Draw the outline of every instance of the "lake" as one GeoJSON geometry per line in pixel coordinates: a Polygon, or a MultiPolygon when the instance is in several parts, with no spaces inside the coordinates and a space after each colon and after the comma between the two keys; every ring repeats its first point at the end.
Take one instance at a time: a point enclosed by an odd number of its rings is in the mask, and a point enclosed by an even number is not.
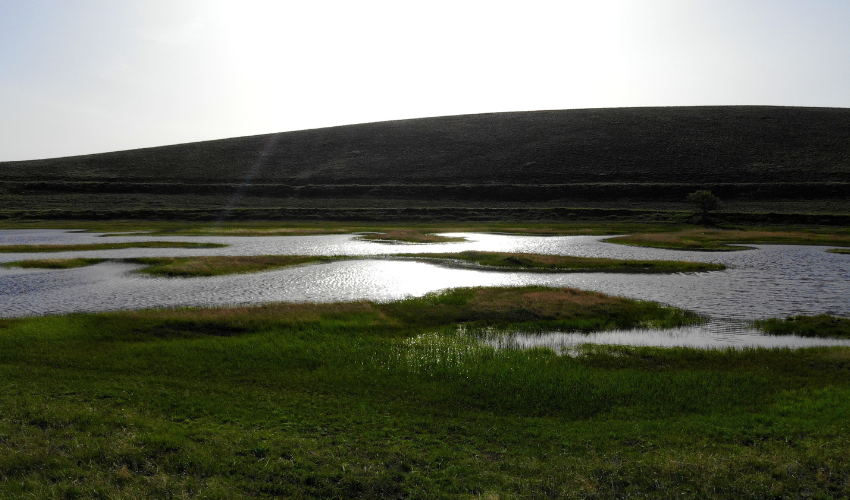
{"type": "MultiPolygon", "coordinates": [[[[289,254],[296,255],[358,255],[376,258],[295,267],[259,273],[203,278],[158,278],[131,272],[140,266],[118,262],[107,262],[90,267],[62,270],[19,269],[0,267],[0,317],[6,317],[163,307],[240,305],[279,301],[305,301],[326,302],[359,300],[388,301],[456,287],[541,285],[576,288],[658,302],[694,311],[713,319],[708,325],[689,332],[667,333],[693,339],[703,334],[716,339],[718,328],[767,339],[747,328],[747,320],[803,314],[827,314],[850,317],[850,256],[825,252],[827,247],[780,245],[758,245],[756,249],[737,252],[691,252],[632,247],[603,242],[602,236],[526,236],[467,233],[448,234],[467,237],[468,242],[437,244],[391,244],[360,240],[354,235],[251,237],[103,236],[99,234],[58,230],[0,230],[0,245],[39,244],[77,244],[130,241],[183,241],[225,243],[229,247],[209,249],[181,249],[161,248],[22,254],[0,254],[0,263],[28,259],[80,257],[118,258],[168,256],[289,254]],[[730,268],[720,272],[661,275],[635,275],[600,273],[531,273],[452,268],[423,262],[388,260],[395,253],[458,252],[467,250],[517,252],[625,259],[650,259],[712,262],[725,264],[730,268]]],[[[623,332],[609,332],[596,337],[599,343],[622,342],[623,332]]],[[[664,344],[663,340],[646,345],[664,344]]]]}

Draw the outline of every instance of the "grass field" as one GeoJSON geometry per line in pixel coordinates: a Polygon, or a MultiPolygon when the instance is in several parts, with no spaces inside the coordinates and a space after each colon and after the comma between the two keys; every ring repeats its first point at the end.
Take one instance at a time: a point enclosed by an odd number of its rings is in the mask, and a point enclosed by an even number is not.
{"type": "Polygon", "coordinates": [[[700,318],[656,305],[566,289],[525,288],[521,289],[467,289],[393,303],[279,304],[247,308],[188,309],[60,316],[1,321],[0,326],[0,498],[223,498],[250,497],[339,498],[621,498],[633,496],[691,498],[841,498],[850,494],[850,464],[847,457],[850,403],[850,350],[842,348],[790,350],[701,351],[686,349],[587,347],[575,356],[559,356],[549,350],[495,350],[456,330],[461,321],[473,329],[494,326],[530,329],[620,327],[690,323],[700,318]]]}

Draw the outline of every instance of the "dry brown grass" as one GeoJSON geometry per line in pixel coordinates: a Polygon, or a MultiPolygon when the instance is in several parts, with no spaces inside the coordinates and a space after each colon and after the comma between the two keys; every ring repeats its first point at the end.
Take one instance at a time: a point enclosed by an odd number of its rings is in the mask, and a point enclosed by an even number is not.
{"type": "Polygon", "coordinates": [[[475,296],[470,304],[474,309],[484,311],[527,310],[541,317],[558,317],[569,316],[579,309],[591,308],[603,306],[622,305],[629,303],[628,299],[606,295],[601,293],[568,288],[556,288],[544,290],[536,290],[501,288],[486,288],[476,290],[475,296]]]}

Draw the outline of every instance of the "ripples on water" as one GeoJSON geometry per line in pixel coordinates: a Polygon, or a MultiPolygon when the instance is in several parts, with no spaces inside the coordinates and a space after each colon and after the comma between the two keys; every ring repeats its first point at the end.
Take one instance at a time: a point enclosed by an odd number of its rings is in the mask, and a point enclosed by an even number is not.
{"type": "MultiPolygon", "coordinates": [[[[25,254],[0,254],[0,262],[41,258],[93,257],[112,258],[164,256],[293,254],[302,255],[384,255],[397,253],[454,252],[469,250],[518,252],[626,259],[656,259],[713,262],[730,266],[727,271],[695,274],[635,275],[595,273],[558,274],[486,271],[448,268],[419,262],[378,260],[345,261],[250,274],[203,278],[156,278],[131,272],[139,266],[115,262],[68,270],[27,270],[0,268],[0,316],[5,317],[158,307],[231,305],[283,301],[327,302],[357,300],[389,301],[460,286],[516,286],[529,285],[568,286],[668,304],[715,318],[746,320],[802,314],[829,314],[850,317],[850,256],[827,253],[825,247],[762,245],[755,250],[717,253],[663,250],[603,243],[598,236],[544,237],[456,233],[467,237],[470,242],[420,245],[391,245],[359,240],[350,235],[260,237],[178,237],[122,236],[102,238],[97,234],[49,230],[0,231],[0,245],[27,244],[76,244],[131,241],[185,241],[225,243],[231,246],[217,249],[171,249],[167,248],[25,254]]],[[[666,338],[687,338],[698,344],[703,330],[665,332],[666,338]]],[[[593,338],[596,343],[616,342],[627,334],[607,331],[593,338]]],[[[656,334],[654,342],[666,343],[654,332],[628,332],[629,344],[656,334]]],[[[736,335],[748,335],[769,342],[771,338],[740,330],[736,335]]]]}
{"type": "Polygon", "coordinates": [[[617,330],[587,333],[577,332],[556,332],[533,334],[521,332],[490,332],[485,337],[485,343],[498,348],[517,348],[524,349],[538,347],[549,348],[557,352],[572,353],[576,347],[586,344],[646,346],[657,347],[724,348],[773,348],[786,347],[793,348],[827,346],[850,346],[850,339],[815,338],[792,335],[766,335],[749,326],[749,322],[739,320],[717,319],[701,325],[659,330],[649,329],[617,330]]]}

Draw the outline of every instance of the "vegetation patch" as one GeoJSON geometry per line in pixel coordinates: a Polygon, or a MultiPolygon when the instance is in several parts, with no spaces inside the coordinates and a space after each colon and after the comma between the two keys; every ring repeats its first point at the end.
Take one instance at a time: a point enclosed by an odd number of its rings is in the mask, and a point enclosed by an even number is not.
{"type": "Polygon", "coordinates": [[[467,251],[458,253],[405,254],[405,256],[417,259],[426,259],[452,263],[462,262],[490,268],[544,272],[595,272],[618,273],[663,273],[715,271],[726,269],[726,265],[718,264],[671,261],[639,260],[628,260],[519,253],[467,251]]]}
{"type": "Polygon", "coordinates": [[[360,239],[382,242],[415,243],[436,243],[459,242],[466,241],[466,238],[460,237],[449,237],[414,229],[395,229],[377,233],[370,233],[359,236],[360,239]]]}
{"type": "Polygon", "coordinates": [[[828,250],[828,252],[833,253],[846,254],[850,254],[850,249],[844,249],[838,248],[840,249],[832,249],[828,250]]]}
{"type": "Polygon", "coordinates": [[[665,233],[640,233],[606,239],[607,242],[647,247],[681,250],[710,251],[733,251],[750,249],[743,244],[774,244],[807,245],[850,246],[850,235],[843,231],[826,232],[803,231],[745,230],[737,229],[733,230],[711,229],[688,229],[680,231],[665,233]]]}
{"type": "Polygon", "coordinates": [[[554,328],[576,322],[623,327],[645,323],[698,321],[695,316],[662,306],[575,290],[529,287],[517,289],[462,289],[391,303],[275,304],[253,307],[155,310],[15,319],[0,322],[0,497],[205,498],[285,497],[302,498],[613,498],[626,497],[727,498],[803,497],[838,498],[849,496],[850,385],[848,348],[710,351],[607,346],[587,347],[577,356],[560,356],[548,349],[493,349],[458,331],[458,323],[554,328]]]}
{"type": "Polygon", "coordinates": [[[20,261],[7,263],[3,265],[10,267],[29,268],[58,269],[66,269],[89,266],[103,262],[106,259],[90,258],[73,258],[71,259],[44,259],[20,261]]]}
{"type": "Polygon", "coordinates": [[[273,255],[265,256],[213,256],[179,257],[133,258],[124,261],[146,265],[139,272],[156,276],[179,277],[192,277],[215,276],[231,274],[256,272],[304,264],[319,263],[326,263],[343,257],[273,255]]]}
{"type": "Polygon", "coordinates": [[[106,243],[66,245],[53,245],[49,244],[37,245],[8,245],[0,246],[0,253],[35,253],[77,251],[110,250],[133,248],[217,248],[226,247],[226,244],[210,243],[182,242],[150,241],[140,241],[136,242],[106,243]]]}
{"type": "Polygon", "coordinates": [[[807,337],[850,338],[850,319],[824,315],[807,316],[801,315],[780,319],[768,319],[755,321],[755,326],[770,334],[777,335],[788,335],[792,334],[807,337]]]}

